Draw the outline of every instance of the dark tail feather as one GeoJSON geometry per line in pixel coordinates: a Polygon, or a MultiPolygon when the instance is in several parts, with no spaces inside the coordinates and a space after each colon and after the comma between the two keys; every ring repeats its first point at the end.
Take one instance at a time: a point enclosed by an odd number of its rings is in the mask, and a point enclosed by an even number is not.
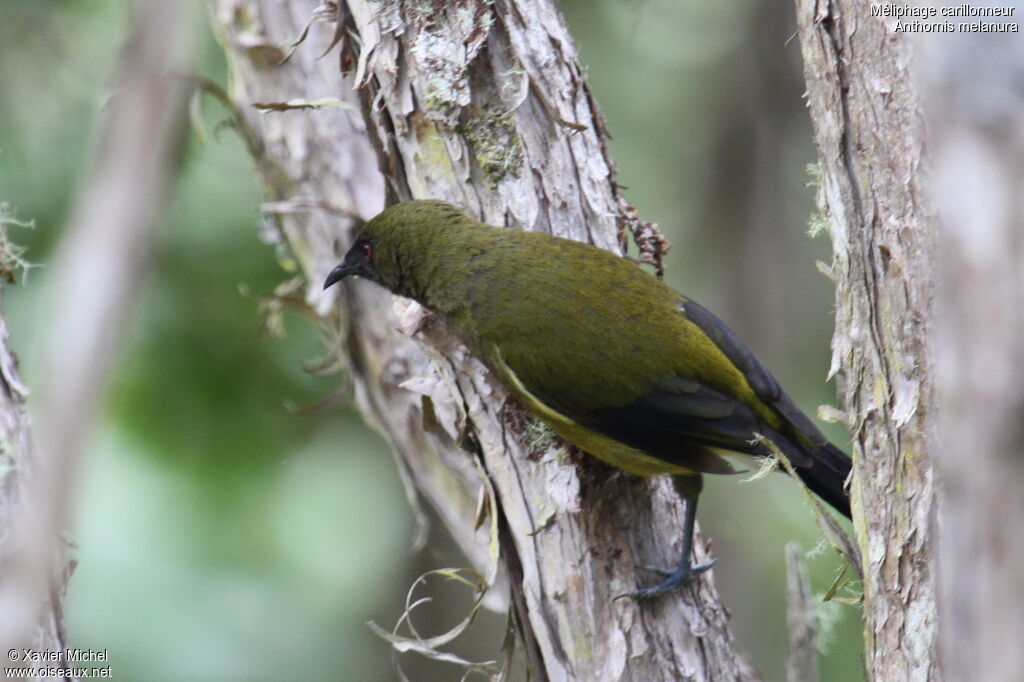
{"type": "Polygon", "coordinates": [[[810,465],[794,467],[799,476],[809,489],[848,518],[851,517],[849,498],[843,486],[851,470],[852,462],[848,456],[831,443],[827,443],[807,453],[811,460],[810,465]]]}

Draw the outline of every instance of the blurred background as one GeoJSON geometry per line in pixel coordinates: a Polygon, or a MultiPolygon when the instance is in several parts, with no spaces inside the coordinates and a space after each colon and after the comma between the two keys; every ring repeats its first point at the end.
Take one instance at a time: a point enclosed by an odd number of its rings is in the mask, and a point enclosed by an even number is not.
{"type": "MultiPolygon", "coordinates": [[[[116,679],[276,680],[338,671],[341,680],[396,680],[389,648],[363,624],[371,619],[390,629],[415,578],[429,568],[465,565],[436,523],[423,553],[411,552],[412,519],[391,455],[350,406],[304,411],[335,393],[343,377],[317,377],[304,369],[322,354],[317,331],[304,318],[287,317],[285,337],[267,334],[257,298],[289,277],[258,238],[260,190],[243,146],[229,129],[203,143],[190,139],[171,211],[166,215],[144,287],[136,297],[129,330],[84,459],[74,511],[78,566],[68,588],[67,625],[71,646],[108,649],[116,679]]],[[[667,281],[718,313],[753,347],[807,412],[836,399],[827,382],[833,287],[814,264],[831,258],[827,238],[807,236],[814,196],[806,166],[816,160],[811,137],[790,3],[692,0],[561,0],[593,89],[614,137],[610,145],[629,199],[671,239],[667,281]]],[[[125,0],[3,0],[0,13],[0,200],[35,227],[10,234],[35,265],[20,283],[5,288],[4,307],[27,384],[37,377],[48,263],[85,169],[129,15],[125,0]]],[[[743,648],[768,680],[783,680],[786,648],[784,544],[794,539],[809,553],[820,541],[810,512],[795,484],[777,475],[754,483],[709,478],[699,518],[719,560],[714,572],[743,648]]],[[[823,604],[822,680],[861,680],[859,607],[823,604]]],[[[457,651],[476,660],[497,657],[505,619],[484,617],[457,651]]],[[[198,11],[196,71],[224,85],[224,58],[198,11]]],[[[458,680],[458,669],[402,657],[403,668],[411,680],[458,680]]],[[[814,591],[825,592],[841,564],[830,549],[810,557],[814,591]]],[[[440,623],[423,625],[427,635],[451,626],[466,605],[441,598],[440,623]]],[[[209,132],[224,114],[208,104],[203,114],[209,132]]],[[[826,433],[845,449],[848,436],[832,427],[826,433]]]]}

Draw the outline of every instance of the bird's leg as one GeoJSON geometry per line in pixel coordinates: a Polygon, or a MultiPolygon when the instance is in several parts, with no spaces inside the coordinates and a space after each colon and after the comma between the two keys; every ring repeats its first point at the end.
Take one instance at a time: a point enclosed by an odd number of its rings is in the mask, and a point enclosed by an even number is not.
{"type": "Polygon", "coordinates": [[[673,571],[649,566],[642,567],[662,576],[666,579],[661,583],[651,587],[643,588],[616,596],[614,599],[626,597],[640,600],[658,597],[677,589],[694,577],[710,569],[715,564],[715,558],[699,564],[693,564],[691,560],[698,494],[703,486],[700,477],[675,477],[676,488],[685,498],[683,539],[680,563],[673,571]]]}

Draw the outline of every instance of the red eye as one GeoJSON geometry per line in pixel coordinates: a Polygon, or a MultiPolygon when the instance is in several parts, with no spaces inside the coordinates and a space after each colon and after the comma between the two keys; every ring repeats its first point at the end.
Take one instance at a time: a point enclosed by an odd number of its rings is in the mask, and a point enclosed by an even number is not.
{"type": "Polygon", "coordinates": [[[371,258],[373,253],[373,249],[369,243],[363,243],[360,248],[363,258],[368,262],[371,258]]]}

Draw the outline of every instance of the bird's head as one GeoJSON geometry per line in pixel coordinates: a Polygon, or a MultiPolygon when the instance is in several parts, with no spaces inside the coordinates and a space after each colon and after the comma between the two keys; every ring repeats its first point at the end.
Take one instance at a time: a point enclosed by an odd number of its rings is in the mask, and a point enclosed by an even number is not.
{"type": "Polygon", "coordinates": [[[400,203],[385,210],[369,221],[359,233],[340,264],[330,272],[324,284],[324,289],[351,275],[356,275],[378,283],[396,293],[411,296],[411,292],[406,291],[415,280],[423,260],[429,257],[433,245],[453,226],[473,222],[458,208],[445,202],[433,200],[417,200],[400,203]]]}

